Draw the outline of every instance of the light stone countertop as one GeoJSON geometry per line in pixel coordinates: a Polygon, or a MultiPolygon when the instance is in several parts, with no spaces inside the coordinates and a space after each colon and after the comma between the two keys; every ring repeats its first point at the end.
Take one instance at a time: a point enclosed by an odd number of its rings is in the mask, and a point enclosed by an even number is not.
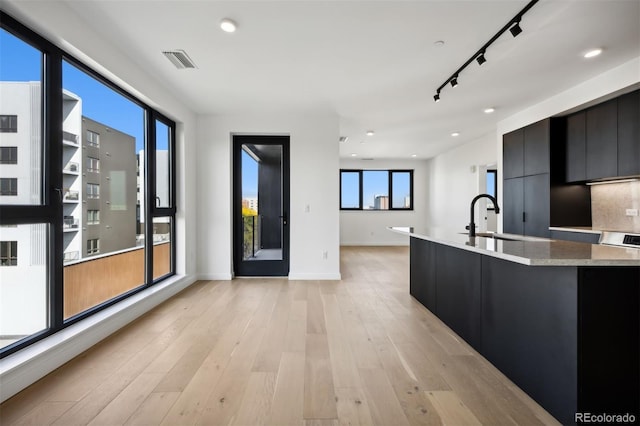
{"type": "Polygon", "coordinates": [[[640,249],[609,246],[532,237],[526,237],[508,234],[495,234],[509,238],[519,239],[512,241],[483,237],[470,238],[467,234],[460,231],[438,228],[388,227],[391,231],[402,234],[441,244],[530,266],[640,266],[640,249]]]}

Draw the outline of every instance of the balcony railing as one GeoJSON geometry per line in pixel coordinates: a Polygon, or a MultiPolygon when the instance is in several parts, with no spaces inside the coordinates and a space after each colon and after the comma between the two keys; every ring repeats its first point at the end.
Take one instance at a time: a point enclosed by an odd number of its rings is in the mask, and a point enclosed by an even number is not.
{"type": "Polygon", "coordinates": [[[70,229],[78,229],[79,227],[79,219],[75,218],[64,218],[63,221],[63,229],[67,230],[70,229]]]}
{"type": "Polygon", "coordinates": [[[77,145],[79,145],[79,140],[78,135],[71,133],[72,132],[63,131],[63,141],[77,145]]]}
{"type": "Polygon", "coordinates": [[[71,190],[67,188],[64,189],[64,194],[63,201],[79,201],[79,191],[71,190]]]}
{"type": "Polygon", "coordinates": [[[255,253],[259,250],[261,245],[260,240],[260,216],[243,216],[243,231],[244,235],[243,242],[243,259],[249,259],[255,257],[255,253]]]}
{"type": "Polygon", "coordinates": [[[64,255],[64,259],[63,257],[64,262],[67,262],[79,260],[80,256],[79,255],[79,251],[72,251],[70,252],[65,252],[64,255]]]}
{"type": "Polygon", "coordinates": [[[80,172],[80,168],[79,163],[75,162],[69,162],[64,166],[63,171],[67,173],[77,174],[80,172]]]}

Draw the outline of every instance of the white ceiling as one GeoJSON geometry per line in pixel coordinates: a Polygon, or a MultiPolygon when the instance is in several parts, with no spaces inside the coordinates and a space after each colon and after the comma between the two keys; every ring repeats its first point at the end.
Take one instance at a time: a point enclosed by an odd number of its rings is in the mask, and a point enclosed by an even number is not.
{"type": "MultiPolygon", "coordinates": [[[[339,147],[342,158],[357,152],[358,157],[391,158],[429,158],[452,147],[493,133],[499,120],[640,55],[640,0],[541,0],[522,19],[523,32],[515,39],[507,32],[486,51],[487,62],[481,67],[474,62],[460,74],[458,88],[445,87],[438,105],[432,100],[436,90],[447,78],[527,4],[529,0],[415,1],[314,1],[300,0],[278,1],[171,1],[47,0],[66,4],[119,50],[152,74],[197,113],[214,114],[272,111],[339,114],[341,132],[350,139],[339,147]],[[160,52],[171,49],[185,49],[199,69],[178,71],[160,52]],[[222,33],[218,24],[225,16],[238,22],[237,33],[222,33]],[[581,55],[594,46],[605,49],[601,56],[588,60],[581,55]],[[496,107],[494,115],[483,114],[484,107],[496,107]],[[433,45],[438,39],[446,42],[442,48],[433,45]],[[364,136],[368,129],[376,130],[373,137],[364,136]],[[449,136],[454,130],[461,133],[456,139],[449,136]]],[[[14,2],[19,9],[35,2],[14,2]]]]}

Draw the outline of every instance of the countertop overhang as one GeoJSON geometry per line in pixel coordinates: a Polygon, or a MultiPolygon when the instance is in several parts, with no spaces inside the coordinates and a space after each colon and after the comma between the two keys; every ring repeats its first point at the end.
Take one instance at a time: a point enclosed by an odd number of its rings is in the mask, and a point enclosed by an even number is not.
{"type": "Polygon", "coordinates": [[[462,231],[441,228],[387,227],[391,231],[417,238],[526,265],[535,266],[640,266],[640,249],[628,248],[540,238],[506,234],[496,234],[513,240],[506,240],[480,236],[470,237],[462,231]]]}

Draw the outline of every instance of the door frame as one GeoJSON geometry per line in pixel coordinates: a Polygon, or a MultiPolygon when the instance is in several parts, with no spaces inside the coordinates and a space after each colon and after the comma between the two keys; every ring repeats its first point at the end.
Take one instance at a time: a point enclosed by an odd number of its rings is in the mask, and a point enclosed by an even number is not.
{"type": "Polygon", "coordinates": [[[232,134],[233,168],[232,190],[233,194],[232,223],[233,229],[232,236],[233,268],[234,276],[288,276],[290,265],[290,220],[289,216],[290,208],[290,157],[289,153],[290,141],[290,135],[232,134]],[[243,245],[242,200],[242,178],[241,157],[243,144],[266,145],[282,145],[282,217],[283,221],[282,232],[282,260],[243,261],[243,245]]]}

